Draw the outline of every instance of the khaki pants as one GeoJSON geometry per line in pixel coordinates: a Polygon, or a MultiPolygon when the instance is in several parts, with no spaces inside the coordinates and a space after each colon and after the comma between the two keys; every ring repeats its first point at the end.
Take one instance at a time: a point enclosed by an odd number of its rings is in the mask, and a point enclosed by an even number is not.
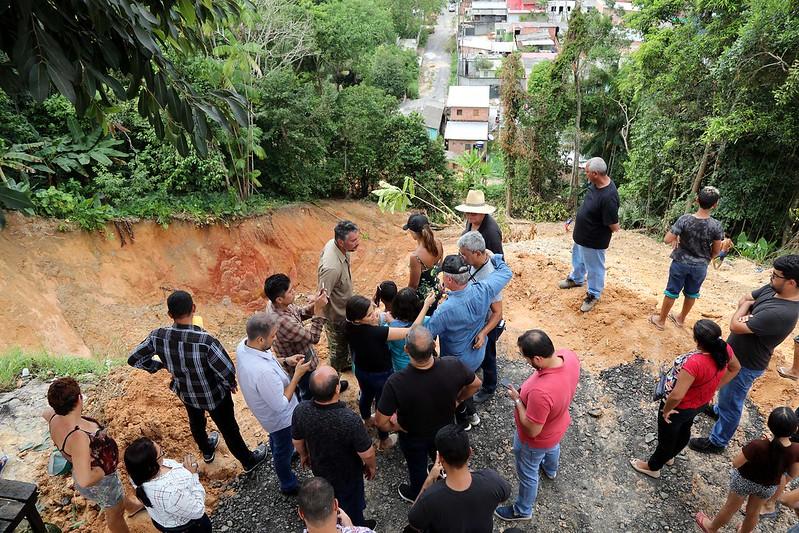
{"type": "Polygon", "coordinates": [[[339,372],[352,371],[352,362],[349,347],[344,328],[344,322],[333,323],[332,321],[328,321],[325,326],[326,333],[329,351],[329,364],[339,372]]]}

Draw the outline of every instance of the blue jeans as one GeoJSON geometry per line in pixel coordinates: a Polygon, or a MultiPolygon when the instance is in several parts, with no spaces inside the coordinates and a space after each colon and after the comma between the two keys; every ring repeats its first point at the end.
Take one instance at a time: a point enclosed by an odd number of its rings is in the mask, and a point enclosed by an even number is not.
{"type": "MultiPolygon", "coordinates": [[[[379,403],[383,388],[387,380],[392,373],[392,369],[382,372],[368,372],[355,368],[355,374],[360,388],[359,407],[360,414],[363,420],[369,420],[372,414],[372,405],[379,403]]],[[[379,438],[383,440],[389,437],[388,432],[378,431],[379,438]]]]}
{"type": "Polygon", "coordinates": [[[486,348],[484,358],[480,368],[483,370],[482,391],[486,393],[494,393],[497,387],[497,376],[496,349],[497,341],[504,330],[504,324],[501,328],[499,325],[486,335],[486,348]]]}
{"type": "Polygon", "coordinates": [[[605,285],[605,256],[606,250],[595,249],[584,247],[575,243],[572,250],[572,271],[567,278],[581,285],[583,284],[587,275],[588,287],[587,292],[597,298],[600,297],[605,285]]]}
{"type": "Polygon", "coordinates": [[[539,480],[539,468],[543,467],[548,476],[553,477],[557,474],[560,454],[560,444],[548,449],[533,448],[521,441],[517,431],[514,437],[514,453],[517,472],[519,479],[519,490],[516,502],[513,506],[514,513],[525,516],[531,516],[537,495],[539,480]]]}
{"type": "Polygon", "coordinates": [[[280,485],[281,492],[290,492],[297,489],[299,484],[297,478],[291,468],[291,462],[292,456],[295,450],[292,442],[291,431],[291,426],[269,434],[269,443],[272,456],[273,467],[278,477],[280,485]]]}
{"type": "Polygon", "coordinates": [[[754,370],[742,367],[737,375],[724,387],[718,392],[718,400],[714,408],[719,417],[712,429],[709,438],[712,444],[722,447],[726,447],[738,427],[746,398],[755,380],[763,374],[766,370],[754,370]]]}

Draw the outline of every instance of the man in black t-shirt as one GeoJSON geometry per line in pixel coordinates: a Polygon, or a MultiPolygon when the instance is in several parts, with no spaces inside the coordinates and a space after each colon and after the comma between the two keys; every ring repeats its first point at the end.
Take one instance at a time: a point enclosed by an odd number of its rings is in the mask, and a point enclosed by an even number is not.
{"type": "Polygon", "coordinates": [[[739,372],[724,386],[719,389],[717,404],[704,412],[718,419],[707,438],[694,438],[689,441],[689,448],[700,453],[722,453],[738,429],[746,398],[754,383],[767,369],[774,349],[790,335],[799,320],[799,255],[787,255],[778,258],[774,261],[770,284],[745,295],[739,300],[738,307],[730,322],[730,334],[726,341],[733,350],[741,366],[739,372]]]}
{"type": "Polygon", "coordinates": [[[303,402],[295,408],[292,419],[292,440],[304,467],[310,467],[314,475],[325,478],[334,488],[335,495],[341,507],[357,526],[375,527],[375,520],[364,520],[363,513],[365,506],[364,474],[370,481],[376,474],[376,462],[375,449],[364,425],[359,416],[340,401],[340,379],[335,369],[329,366],[320,366],[311,376],[309,384],[313,400],[303,402]]]}
{"type": "Polygon", "coordinates": [[[483,533],[493,531],[493,516],[495,507],[509,498],[511,494],[511,485],[494,470],[487,469],[471,472],[468,465],[472,452],[467,433],[459,425],[451,424],[439,430],[435,437],[435,445],[438,451],[437,460],[424,483],[420,493],[408,514],[409,525],[405,528],[405,533],[423,532],[428,533],[483,533]],[[443,480],[438,480],[443,471],[447,477],[443,480]]]}
{"type": "Polygon", "coordinates": [[[590,184],[584,199],[575,217],[575,224],[573,232],[572,270],[568,277],[559,283],[560,288],[565,289],[582,286],[587,278],[587,293],[580,308],[581,312],[588,312],[595,306],[600,297],[605,285],[605,253],[609,245],[612,234],[620,229],[618,216],[619,198],[615,184],[607,174],[607,165],[601,157],[594,157],[585,164],[585,172],[590,184]]]}
{"type": "Polygon", "coordinates": [[[401,371],[393,374],[385,384],[377,408],[376,423],[382,430],[399,432],[399,444],[407,463],[410,484],[401,484],[398,488],[399,495],[407,501],[414,502],[425,479],[428,460],[433,458],[435,451],[434,439],[437,431],[444,426],[453,423],[456,406],[472,396],[481,386],[481,381],[456,357],[434,358],[434,339],[428,330],[422,326],[414,326],[408,334],[405,349],[410,357],[410,365],[401,371]]]}

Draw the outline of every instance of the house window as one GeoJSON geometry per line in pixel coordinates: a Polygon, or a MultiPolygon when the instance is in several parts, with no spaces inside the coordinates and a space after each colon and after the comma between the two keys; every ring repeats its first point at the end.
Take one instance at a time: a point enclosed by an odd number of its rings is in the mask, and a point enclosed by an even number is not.
{"type": "Polygon", "coordinates": [[[474,109],[473,112],[473,116],[479,116],[480,112],[480,110],[478,109],[474,109]]]}
{"type": "Polygon", "coordinates": [[[571,11],[571,7],[567,7],[567,11],[571,12],[569,11],[571,11]]]}
{"type": "Polygon", "coordinates": [[[563,13],[563,6],[559,6],[558,9],[558,13],[563,13]]]}
{"type": "Polygon", "coordinates": [[[466,143],[464,144],[464,148],[466,151],[470,151],[472,148],[472,144],[468,143],[466,143]]]}
{"type": "Polygon", "coordinates": [[[551,12],[555,12],[556,10],[556,6],[552,6],[551,8],[551,12]]]}
{"type": "Polygon", "coordinates": [[[463,112],[463,110],[461,109],[457,109],[456,111],[456,115],[458,116],[462,116],[463,112]]]}

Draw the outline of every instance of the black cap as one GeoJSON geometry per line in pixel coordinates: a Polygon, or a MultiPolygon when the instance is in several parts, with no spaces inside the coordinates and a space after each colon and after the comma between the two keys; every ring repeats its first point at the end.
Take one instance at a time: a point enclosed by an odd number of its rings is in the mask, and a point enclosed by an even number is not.
{"type": "Polygon", "coordinates": [[[403,226],[403,230],[411,230],[418,233],[422,231],[425,226],[429,225],[429,220],[425,215],[421,214],[412,214],[408,219],[407,223],[403,226]]]}
{"type": "Polygon", "coordinates": [[[470,267],[463,257],[459,255],[449,255],[444,258],[442,266],[442,271],[449,274],[462,274],[469,271],[470,267]]]}

